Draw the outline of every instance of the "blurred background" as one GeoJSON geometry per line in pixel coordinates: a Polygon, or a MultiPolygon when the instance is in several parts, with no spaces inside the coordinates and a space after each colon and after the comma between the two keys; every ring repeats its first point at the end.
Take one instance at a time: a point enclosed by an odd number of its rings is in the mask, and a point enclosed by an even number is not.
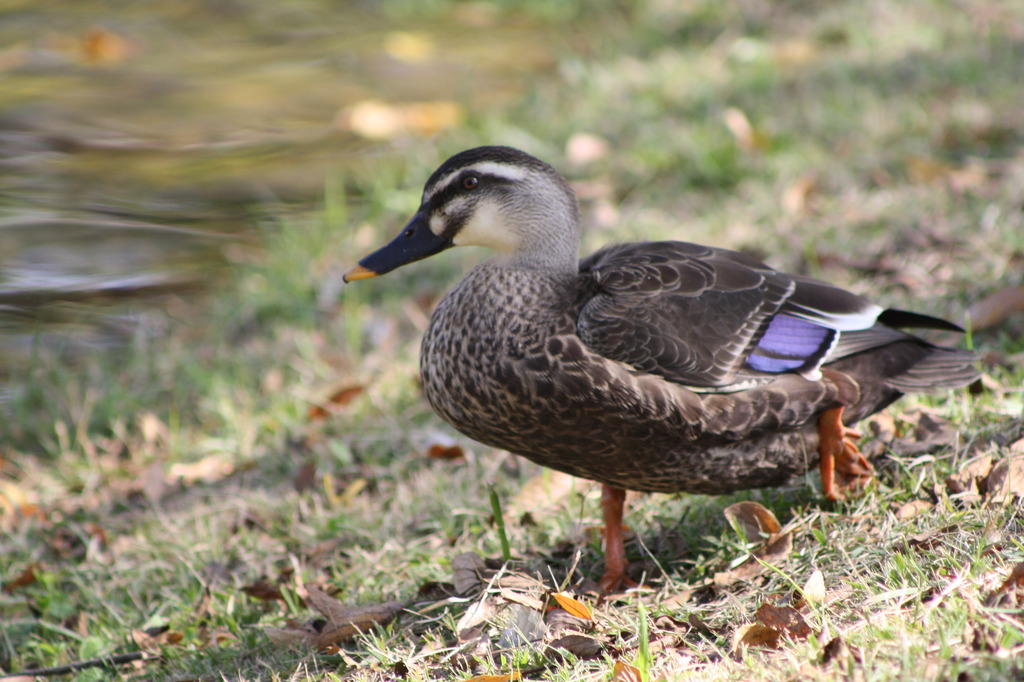
{"type": "MultiPolygon", "coordinates": [[[[957,420],[956,443],[1019,442],[1024,365],[1024,4],[1016,0],[274,0],[5,0],[0,6],[0,580],[13,595],[0,603],[0,670],[52,664],[123,650],[127,628],[174,627],[194,654],[166,660],[180,679],[219,679],[236,666],[259,678],[267,640],[251,626],[301,613],[277,593],[274,609],[238,593],[269,575],[290,595],[301,580],[326,580],[353,600],[406,599],[422,582],[448,580],[447,558],[459,551],[498,552],[483,485],[510,499],[536,469],[455,435],[422,403],[418,383],[418,340],[438,297],[483,253],[461,248],[367,282],[343,286],[341,273],[404,226],[431,171],[451,154],[482,143],[518,146],[564,171],[580,197],[585,227],[583,254],[606,242],[671,238],[744,250],[778,267],[827,279],[879,302],[968,323],[987,372],[975,395],[917,399],[957,420]]],[[[670,529],[650,540],[671,569],[703,565],[695,558],[722,523],[714,504],[650,498],[638,523],[670,529]]],[[[567,508],[512,525],[516,551],[577,539],[597,503],[546,495],[567,508]]],[[[904,478],[913,489],[949,473],[951,449],[930,473],[904,478]]],[[[280,653],[270,669],[286,669],[300,654],[280,653]]],[[[873,517],[892,516],[881,497],[873,517]]]]}

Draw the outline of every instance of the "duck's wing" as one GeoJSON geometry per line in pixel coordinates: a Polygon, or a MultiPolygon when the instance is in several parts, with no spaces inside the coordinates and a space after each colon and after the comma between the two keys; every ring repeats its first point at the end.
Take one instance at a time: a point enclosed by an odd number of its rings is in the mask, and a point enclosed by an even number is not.
{"type": "MultiPolygon", "coordinates": [[[[878,320],[885,314],[897,316],[845,290],[811,278],[784,274],[741,253],[681,242],[649,242],[608,247],[581,261],[581,274],[593,296],[583,305],[577,321],[578,335],[590,349],[606,357],[690,387],[730,391],[745,388],[789,371],[816,379],[824,363],[909,337],[878,320]]],[[[910,315],[919,323],[932,318],[910,315]]]]}

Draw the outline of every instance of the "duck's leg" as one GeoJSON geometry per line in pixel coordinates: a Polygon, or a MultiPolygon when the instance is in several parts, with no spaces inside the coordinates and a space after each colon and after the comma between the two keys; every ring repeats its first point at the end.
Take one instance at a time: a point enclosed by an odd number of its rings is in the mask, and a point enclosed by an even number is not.
{"type": "Polygon", "coordinates": [[[818,421],[819,434],[820,473],[822,482],[823,493],[829,500],[838,500],[844,498],[836,483],[836,471],[841,474],[845,484],[852,486],[861,485],[873,476],[873,467],[860,452],[855,441],[862,435],[855,430],[847,428],[842,422],[843,406],[824,411],[818,421]]]}
{"type": "Polygon", "coordinates": [[[633,586],[637,584],[625,575],[628,564],[625,553],[623,527],[623,516],[626,490],[602,483],[602,494],[601,501],[604,521],[605,571],[598,584],[603,592],[610,593],[622,586],[633,586]]]}

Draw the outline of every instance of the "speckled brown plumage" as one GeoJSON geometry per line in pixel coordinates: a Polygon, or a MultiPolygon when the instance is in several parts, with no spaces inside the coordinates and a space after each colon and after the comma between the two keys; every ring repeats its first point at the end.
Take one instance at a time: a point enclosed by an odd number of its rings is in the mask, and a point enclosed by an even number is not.
{"type": "MultiPolygon", "coordinates": [[[[748,390],[728,393],[698,393],[590,351],[576,333],[576,319],[596,292],[591,277],[556,275],[484,264],[470,271],[438,305],[422,342],[421,369],[425,396],[440,416],[477,441],[523,455],[541,465],[618,487],[647,492],[725,493],[742,489],[778,485],[814,466],[818,460],[816,415],[829,407],[846,406],[846,421],[850,424],[888,405],[901,394],[885,384],[937,350],[911,338],[887,345],[884,352],[849,357],[829,366],[820,382],[787,373],[748,390]]],[[[968,357],[955,352],[961,363],[968,357]]]]}

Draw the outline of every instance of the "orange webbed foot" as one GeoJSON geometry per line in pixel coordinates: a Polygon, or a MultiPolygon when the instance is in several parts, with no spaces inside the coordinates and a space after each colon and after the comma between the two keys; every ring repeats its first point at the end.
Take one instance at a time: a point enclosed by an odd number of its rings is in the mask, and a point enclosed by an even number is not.
{"type": "Polygon", "coordinates": [[[823,493],[827,499],[834,500],[844,499],[843,489],[861,489],[873,476],[873,467],[859,450],[855,440],[862,436],[858,431],[846,427],[842,421],[843,407],[826,410],[820,417],[818,422],[819,434],[820,473],[822,482],[823,493]],[[837,485],[837,472],[839,480],[837,485]]]}

